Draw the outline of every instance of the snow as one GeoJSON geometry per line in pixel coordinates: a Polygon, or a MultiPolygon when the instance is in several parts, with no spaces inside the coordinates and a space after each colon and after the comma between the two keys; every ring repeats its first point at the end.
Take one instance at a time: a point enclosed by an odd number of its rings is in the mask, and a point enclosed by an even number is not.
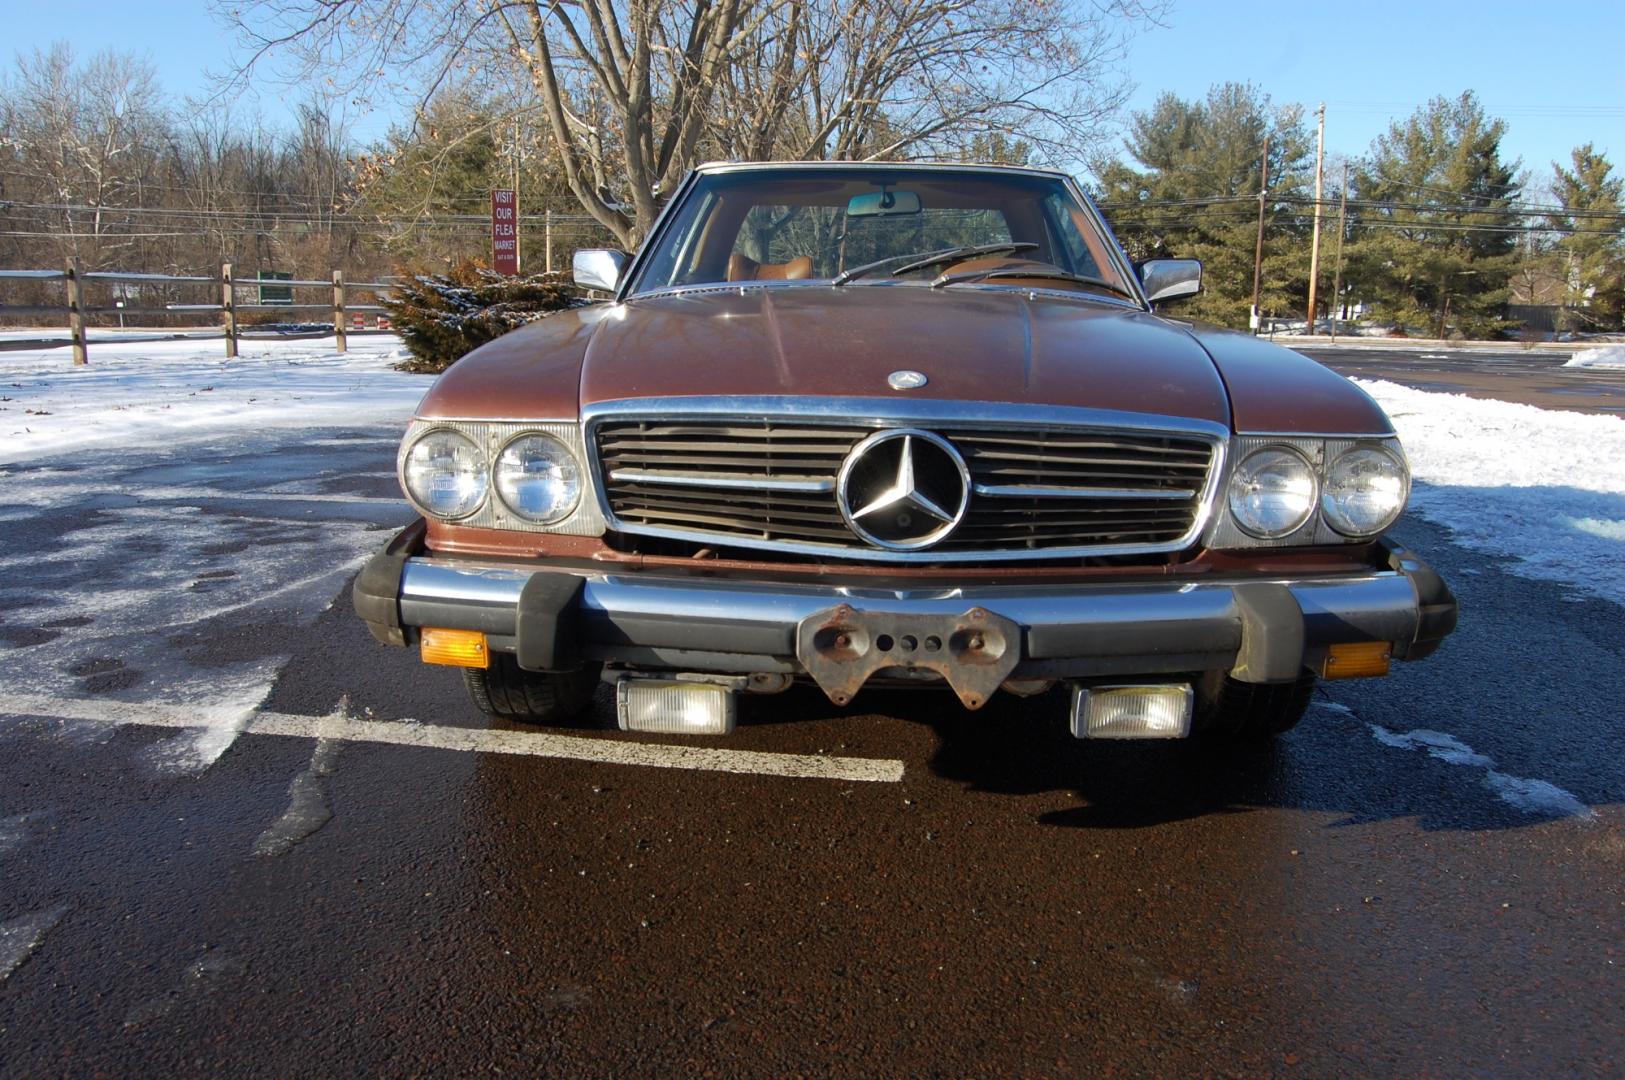
{"type": "Polygon", "coordinates": [[[1574,354],[1563,366],[1571,368],[1596,368],[1625,369],[1625,345],[1610,345],[1582,350],[1574,354]]]}
{"type": "MultiPolygon", "coordinates": [[[[340,355],[332,338],[243,341],[239,358],[227,361],[221,340],[123,340],[92,344],[89,366],[74,368],[69,349],[0,352],[0,515],[7,543],[0,543],[0,621],[26,646],[31,635],[50,645],[7,648],[0,694],[152,700],[195,709],[206,725],[148,745],[142,753],[160,772],[193,772],[217,760],[258,705],[291,652],[292,635],[327,608],[362,561],[410,515],[391,483],[394,444],[433,378],[392,369],[406,353],[394,336],[367,336],[340,355]],[[248,622],[273,646],[199,661],[206,644],[231,639],[248,622]],[[29,533],[43,514],[67,510],[70,526],[54,541],[29,533]]],[[[64,727],[57,733],[69,739],[93,736],[64,727]]]]}
{"type": "Polygon", "coordinates": [[[1410,511],[1450,529],[1454,540],[1471,549],[1515,560],[1509,569],[1524,576],[1563,583],[1582,593],[1625,605],[1625,418],[1541,409],[1527,405],[1421,391],[1384,381],[1359,381],[1392,417],[1415,476],[1410,511]]]}
{"type": "Polygon", "coordinates": [[[1493,758],[1479,752],[1448,733],[1425,729],[1396,733],[1378,724],[1369,724],[1372,735],[1382,745],[1398,749],[1425,751],[1429,756],[1450,764],[1483,770],[1483,783],[1504,802],[1525,813],[1555,816],[1569,816],[1590,820],[1597,814],[1574,794],[1545,780],[1513,776],[1497,770],[1493,758]]]}
{"type": "Polygon", "coordinates": [[[352,339],[348,353],[336,353],[333,338],[241,342],[239,359],[226,360],[221,340],[128,341],[91,348],[89,365],[75,368],[66,348],[0,352],[0,462],[14,462],[97,444],[160,445],[210,432],[406,423],[432,378],[395,371],[392,366],[407,356],[397,337],[387,336],[352,339]]]}

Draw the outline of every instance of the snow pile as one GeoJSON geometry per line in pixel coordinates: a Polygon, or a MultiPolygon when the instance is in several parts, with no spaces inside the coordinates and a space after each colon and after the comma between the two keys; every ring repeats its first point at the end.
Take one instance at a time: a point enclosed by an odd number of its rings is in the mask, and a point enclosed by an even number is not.
{"type": "Polygon", "coordinates": [[[210,431],[404,424],[432,380],[393,369],[407,354],[397,338],[389,336],[352,339],[348,353],[336,353],[332,338],[285,341],[242,341],[238,360],[225,360],[220,339],[131,342],[91,347],[88,366],[74,368],[68,348],[0,353],[0,462],[15,461],[93,444],[157,445],[210,431]]]}
{"type": "Polygon", "coordinates": [[[1563,366],[1571,368],[1604,368],[1625,369],[1625,345],[1610,345],[1582,350],[1574,354],[1563,366]]]}
{"type": "Polygon", "coordinates": [[[1567,583],[1578,590],[1625,605],[1625,418],[1547,410],[1526,405],[1421,391],[1384,381],[1358,381],[1383,406],[1397,427],[1416,480],[1411,510],[1450,529],[1455,540],[1473,549],[1518,559],[1517,571],[1531,577],[1567,583]]]}

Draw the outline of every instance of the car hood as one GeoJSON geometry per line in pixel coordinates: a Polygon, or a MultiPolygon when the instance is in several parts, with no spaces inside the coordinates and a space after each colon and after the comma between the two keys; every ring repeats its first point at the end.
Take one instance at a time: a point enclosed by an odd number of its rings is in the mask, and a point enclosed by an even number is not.
{"type": "Polygon", "coordinates": [[[572,420],[583,407],[619,400],[705,395],[830,397],[1030,403],[1114,410],[1212,421],[1243,432],[1382,433],[1392,429],[1379,407],[1359,389],[1311,359],[1256,338],[1167,320],[1109,302],[1000,289],[957,287],[782,285],[698,289],[562,311],[480,347],[443,374],[419,407],[425,418],[572,420]],[[888,374],[905,368],[920,371],[929,381],[918,389],[898,391],[887,386],[888,374]]]}
{"type": "Polygon", "coordinates": [[[1225,387],[1205,350],[1186,332],[1142,312],[1089,300],[1038,298],[1011,289],[791,286],[711,289],[637,299],[599,321],[585,351],[580,398],[583,407],[613,400],[703,395],[868,397],[1036,403],[1150,413],[1230,423],[1225,387]],[[903,368],[926,374],[925,386],[901,392],[888,387],[888,375],[903,368]]]}

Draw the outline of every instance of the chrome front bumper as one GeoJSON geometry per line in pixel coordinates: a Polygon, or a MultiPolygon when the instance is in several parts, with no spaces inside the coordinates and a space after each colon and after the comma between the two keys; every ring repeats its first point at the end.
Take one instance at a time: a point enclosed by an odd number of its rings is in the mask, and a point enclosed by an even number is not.
{"type": "Polygon", "coordinates": [[[1011,678],[1031,679],[1162,674],[1223,669],[1248,682],[1288,681],[1317,664],[1329,645],[1357,641],[1390,641],[1396,658],[1417,659],[1430,653],[1455,624],[1456,603],[1436,574],[1406,553],[1389,550],[1385,569],[1300,578],[1216,577],[1193,581],[1153,579],[1122,583],[890,589],[847,585],[808,585],[648,573],[619,573],[426,557],[398,539],[366,568],[356,584],[356,609],[380,640],[406,645],[421,626],[479,630],[494,650],[516,652],[523,667],[557,671],[589,660],[649,669],[749,674],[758,672],[807,673],[798,653],[799,630],[840,610],[864,616],[957,619],[977,609],[1014,623],[1020,638],[1011,678]]]}

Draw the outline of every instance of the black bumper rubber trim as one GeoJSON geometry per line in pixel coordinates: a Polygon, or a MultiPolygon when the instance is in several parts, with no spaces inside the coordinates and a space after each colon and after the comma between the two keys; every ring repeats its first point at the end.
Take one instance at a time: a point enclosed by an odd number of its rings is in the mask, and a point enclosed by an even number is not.
{"type": "Polygon", "coordinates": [[[395,535],[382,550],[368,561],[354,582],[352,593],[354,610],[379,642],[403,647],[407,642],[400,613],[399,598],[402,575],[406,560],[422,551],[426,532],[426,520],[419,518],[395,535]]]}
{"type": "Polygon", "coordinates": [[[1234,587],[1235,602],[1241,616],[1242,638],[1231,677],[1241,682],[1260,684],[1293,682],[1300,677],[1304,665],[1305,637],[1304,613],[1289,587],[1278,583],[1249,583],[1234,587]]]}
{"type": "Polygon", "coordinates": [[[583,588],[583,580],[573,575],[539,573],[533,574],[522,588],[516,612],[516,659],[522,669],[543,672],[557,672],[573,670],[580,665],[579,599],[583,588]]]}
{"type": "Polygon", "coordinates": [[[1418,596],[1419,616],[1416,635],[1405,651],[1402,658],[1411,661],[1423,659],[1435,652],[1441,643],[1458,625],[1459,607],[1457,600],[1440,575],[1410,551],[1396,548],[1384,540],[1380,542],[1390,568],[1403,574],[1412,582],[1418,596]]]}

